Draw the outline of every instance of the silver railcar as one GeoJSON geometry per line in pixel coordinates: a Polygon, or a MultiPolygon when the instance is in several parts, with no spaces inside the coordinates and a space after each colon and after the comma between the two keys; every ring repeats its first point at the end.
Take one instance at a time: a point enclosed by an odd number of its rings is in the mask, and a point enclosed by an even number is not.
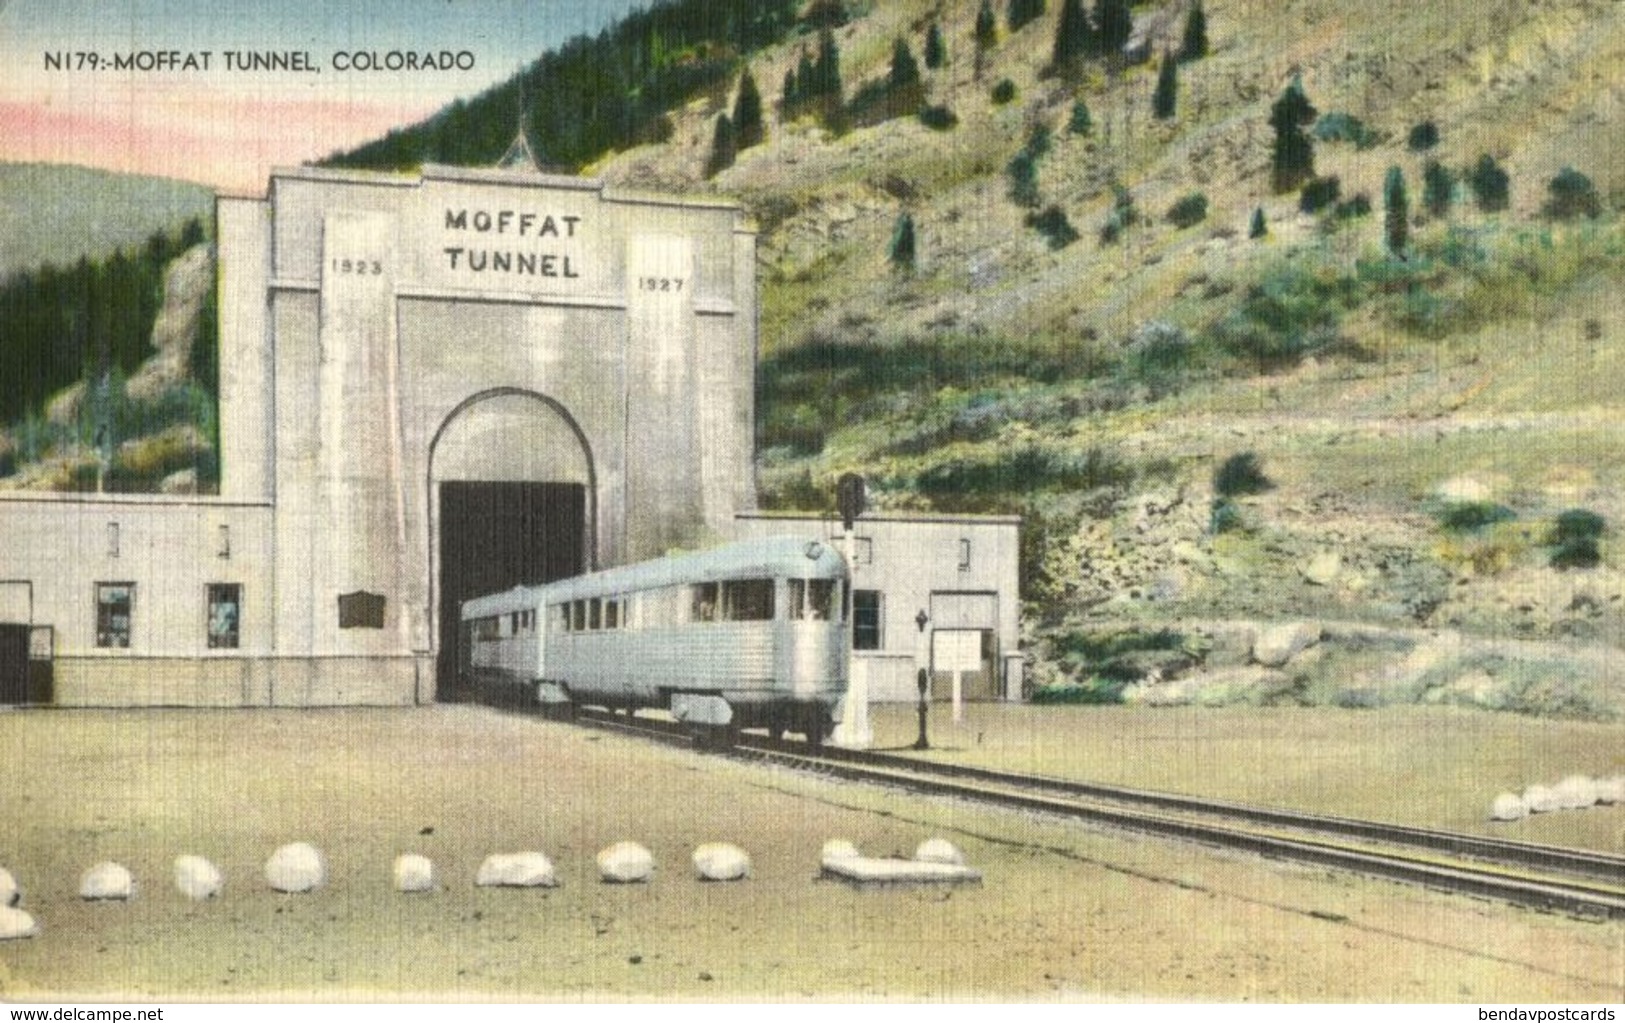
{"type": "Polygon", "coordinates": [[[844,560],[831,546],[816,541],[779,537],[735,543],[704,552],[669,557],[533,587],[521,587],[464,602],[460,666],[469,681],[486,688],[531,694],[550,711],[569,714],[578,703],[621,708],[660,707],[707,733],[754,727],[805,734],[818,743],[829,733],[848,678],[844,620],[848,574],[844,560]]]}

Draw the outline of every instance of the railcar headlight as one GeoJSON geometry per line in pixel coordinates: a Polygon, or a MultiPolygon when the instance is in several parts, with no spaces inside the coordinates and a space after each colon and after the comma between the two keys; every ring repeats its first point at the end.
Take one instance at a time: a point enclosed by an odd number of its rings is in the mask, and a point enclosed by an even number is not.
{"type": "Polygon", "coordinates": [[[807,543],[804,549],[805,556],[810,560],[816,561],[824,553],[824,547],[821,542],[814,540],[807,543]]]}

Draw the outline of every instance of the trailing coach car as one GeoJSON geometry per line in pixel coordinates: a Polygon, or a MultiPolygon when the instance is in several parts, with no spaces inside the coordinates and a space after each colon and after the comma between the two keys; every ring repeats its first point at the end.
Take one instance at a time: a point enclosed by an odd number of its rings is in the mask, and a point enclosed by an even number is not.
{"type": "Polygon", "coordinates": [[[734,543],[705,552],[674,556],[532,587],[521,587],[467,601],[462,608],[460,671],[477,687],[530,694],[549,711],[567,715],[583,703],[627,710],[659,706],[708,735],[754,727],[806,734],[815,744],[826,738],[847,685],[847,654],[843,619],[849,573],[840,553],[821,542],[779,537],[734,543]]]}

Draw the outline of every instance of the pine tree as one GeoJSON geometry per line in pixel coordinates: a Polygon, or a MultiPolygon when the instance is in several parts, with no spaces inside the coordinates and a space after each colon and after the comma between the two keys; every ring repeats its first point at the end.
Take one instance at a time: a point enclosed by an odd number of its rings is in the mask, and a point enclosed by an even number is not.
{"type": "Polygon", "coordinates": [[[899,217],[895,225],[889,249],[889,259],[894,267],[906,271],[912,271],[915,265],[916,251],[915,228],[911,215],[905,211],[899,217]]]}
{"type": "Polygon", "coordinates": [[[1092,119],[1087,104],[1080,99],[1074,102],[1068,124],[1068,130],[1071,134],[1087,136],[1092,133],[1092,119]]]}
{"type": "Polygon", "coordinates": [[[815,88],[811,90],[811,95],[840,97],[842,90],[840,74],[839,49],[832,31],[826,28],[821,32],[819,40],[819,50],[814,72],[815,88]]]}
{"type": "Polygon", "coordinates": [[[1063,0],[1058,21],[1052,56],[1052,66],[1059,69],[1088,55],[1094,48],[1093,28],[1084,10],[1082,0],[1063,0]]]}
{"type": "Polygon", "coordinates": [[[901,37],[894,39],[894,45],[888,80],[889,87],[894,90],[900,90],[920,83],[920,73],[918,65],[906,41],[901,37]]]}
{"type": "Polygon", "coordinates": [[[1187,14],[1179,57],[1180,61],[1192,61],[1201,59],[1209,53],[1206,18],[1201,0],[1194,0],[1187,14]]]}
{"type": "Polygon", "coordinates": [[[817,70],[812,58],[807,50],[803,49],[800,53],[796,69],[796,85],[797,89],[796,98],[801,101],[817,95],[818,83],[817,70]]]}
{"type": "Polygon", "coordinates": [[[720,114],[716,124],[711,152],[706,167],[706,176],[710,178],[733,165],[737,156],[737,147],[734,127],[728,115],[720,114]]]}
{"type": "Polygon", "coordinates": [[[732,119],[737,148],[741,151],[761,143],[765,137],[762,115],[762,99],[748,66],[741,75],[738,92],[733,110],[732,119]]]}
{"type": "Polygon", "coordinates": [[[1483,154],[1468,175],[1467,181],[1474,194],[1477,204],[1482,212],[1495,212],[1505,210],[1510,206],[1509,190],[1510,178],[1491,155],[1483,154]]]}
{"type": "Polygon", "coordinates": [[[1423,195],[1423,206],[1431,217],[1442,218],[1448,214],[1452,202],[1455,182],[1454,175],[1437,160],[1429,159],[1425,165],[1423,175],[1424,188],[1423,195]]]}
{"type": "Polygon", "coordinates": [[[1309,101],[1298,78],[1294,78],[1271,108],[1270,123],[1275,132],[1272,156],[1272,185],[1276,193],[1290,191],[1314,176],[1314,166],[1312,142],[1304,129],[1315,120],[1318,113],[1309,101]]]}
{"type": "Polygon", "coordinates": [[[1043,15],[1046,9],[1046,0],[1010,0],[1007,12],[1007,26],[1010,33],[1014,33],[1043,15]]]}
{"type": "Polygon", "coordinates": [[[1008,197],[1019,206],[1036,207],[1040,200],[1037,183],[1037,171],[1036,162],[1031,153],[1024,149],[1007,164],[1006,172],[1009,180],[1008,197]]]}
{"type": "Polygon", "coordinates": [[[947,62],[946,51],[939,24],[933,20],[927,31],[924,47],[924,61],[927,68],[934,70],[942,68],[947,62]]]}
{"type": "Polygon", "coordinates": [[[1388,248],[1395,255],[1403,258],[1408,241],[1409,223],[1409,206],[1407,189],[1402,169],[1396,165],[1389,168],[1385,179],[1384,192],[1385,214],[1385,234],[1388,248]]]}
{"type": "Polygon", "coordinates": [[[1094,13],[1094,26],[1096,42],[1096,53],[1102,56],[1112,56],[1120,53],[1133,34],[1133,16],[1129,0],[1097,0],[1094,13]]]}
{"type": "Polygon", "coordinates": [[[1171,51],[1165,50],[1159,71],[1158,78],[1153,97],[1153,112],[1156,119],[1167,120],[1175,115],[1177,99],[1177,76],[1178,62],[1171,51]]]}
{"type": "Polygon", "coordinates": [[[980,81],[987,51],[997,42],[997,26],[990,0],[981,0],[975,23],[974,36],[976,45],[975,78],[980,81]]]}

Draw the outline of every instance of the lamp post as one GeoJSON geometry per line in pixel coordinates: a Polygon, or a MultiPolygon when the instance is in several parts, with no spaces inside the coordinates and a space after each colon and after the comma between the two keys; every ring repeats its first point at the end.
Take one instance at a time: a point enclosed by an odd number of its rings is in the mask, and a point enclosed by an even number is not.
{"type": "MultiPolygon", "coordinates": [[[[918,736],[912,748],[921,751],[930,749],[927,735],[927,719],[928,707],[927,696],[929,685],[929,674],[923,655],[918,657],[917,683],[918,693],[918,736]]],[[[930,619],[923,607],[916,615],[915,620],[920,634],[919,647],[923,649],[925,631],[930,619]]]]}

